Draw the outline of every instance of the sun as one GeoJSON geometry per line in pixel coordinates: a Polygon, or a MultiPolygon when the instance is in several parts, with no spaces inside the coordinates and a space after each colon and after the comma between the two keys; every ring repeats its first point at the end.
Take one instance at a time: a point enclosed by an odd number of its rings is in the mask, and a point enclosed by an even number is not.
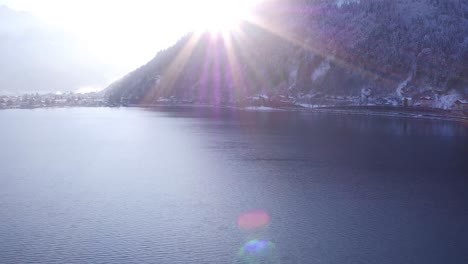
{"type": "Polygon", "coordinates": [[[197,6],[194,10],[192,21],[194,21],[193,29],[199,31],[218,32],[228,32],[234,29],[243,21],[250,20],[254,7],[262,0],[200,0],[196,2],[197,6]]]}

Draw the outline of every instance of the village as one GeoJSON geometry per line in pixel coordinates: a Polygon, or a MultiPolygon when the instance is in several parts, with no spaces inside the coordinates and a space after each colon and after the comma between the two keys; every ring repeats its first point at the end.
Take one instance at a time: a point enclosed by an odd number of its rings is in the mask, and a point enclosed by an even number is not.
{"type": "MultiPolygon", "coordinates": [[[[180,97],[174,96],[164,97],[160,97],[145,106],[161,105],[207,105],[246,108],[257,108],[261,107],[278,108],[331,109],[356,109],[377,110],[381,111],[385,110],[392,111],[396,110],[414,112],[437,112],[460,116],[468,116],[468,100],[463,99],[447,100],[427,95],[422,95],[418,97],[406,96],[399,99],[395,97],[375,97],[368,91],[363,90],[360,96],[338,96],[319,93],[295,96],[287,95],[274,95],[256,94],[251,96],[247,96],[239,100],[221,97],[216,99],[195,99],[191,97],[180,97]]],[[[131,100],[125,97],[121,97],[117,104],[121,106],[126,106],[133,105],[131,100]]]]}
{"type": "Polygon", "coordinates": [[[351,110],[362,109],[371,111],[372,109],[382,111],[386,109],[390,111],[397,109],[405,111],[444,111],[451,115],[462,116],[468,116],[468,100],[459,99],[455,101],[446,109],[438,109],[434,107],[437,99],[427,96],[422,96],[416,99],[410,97],[406,97],[399,101],[394,98],[377,98],[372,96],[370,92],[363,91],[360,96],[334,96],[317,93],[312,95],[294,96],[277,95],[269,96],[263,94],[259,94],[245,97],[241,100],[229,100],[221,98],[217,100],[195,100],[192,98],[180,98],[175,96],[165,97],[160,97],[149,104],[134,104],[129,98],[121,97],[119,101],[111,100],[103,93],[94,92],[81,94],[70,92],[58,94],[59,93],[12,95],[0,95],[0,109],[27,109],[61,107],[111,107],[144,106],[148,107],[170,105],[174,106],[187,105],[193,105],[220,106],[256,109],[260,107],[290,109],[294,108],[313,109],[346,109],[351,110]]]}
{"type": "Polygon", "coordinates": [[[45,94],[40,94],[8,95],[0,95],[0,109],[31,109],[36,108],[59,107],[99,107],[108,106],[107,100],[99,93],[91,93],[81,94],[69,92],[68,93],[58,94],[51,93],[45,94]]]}

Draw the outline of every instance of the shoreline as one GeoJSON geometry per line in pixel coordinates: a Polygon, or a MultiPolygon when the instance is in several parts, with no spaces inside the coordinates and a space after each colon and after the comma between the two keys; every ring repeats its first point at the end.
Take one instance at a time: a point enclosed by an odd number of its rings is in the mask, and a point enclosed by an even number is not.
{"type": "Polygon", "coordinates": [[[443,111],[432,111],[413,109],[410,110],[401,108],[389,109],[385,110],[379,109],[370,109],[366,107],[360,108],[351,109],[347,109],[340,107],[328,107],[324,108],[317,108],[307,109],[306,111],[314,112],[319,113],[329,113],[345,115],[363,115],[376,116],[397,117],[417,119],[443,120],[448,121],[454,121],[459,122],[468,123],[468,117],[454,115],[443,113],[443,111]]]}
{"type": "Polygon", "coordinates": [[[61,106],[39,107],[17,108],[0,108],[0,110],[26,110],[39,109],[72,108],[117,108],[121,107],[128,108],[209,108],[228,109],[242,111],[253,111],[257,112],[282,111],[307,112],[312,113],[328,113],[344,115],[360,115],[375,116],[398,117],[418,119],[444,120],[468,123],[468,115],[462,116],[453,114],[453,111],[440,109],[422,108],[424,109],[410,108],[379,106],[332,106],[310,107],[299,106],[283,107],[276,107],[252,106],[246,107],[228,106],[205,104],[160,104],[142,105],[132,104],[133,105],[119,106],[61,106]]]}
{"type": "Polygon", "coordinates": [[[436,109],[424,109],[395,107],[379,106],[334,106],[312,107],[297,106],[291,107],[281,107],[277,108],[260,106],[258,107],[253,106],[247,107],[225,106],[217,106],[206,104],[184,104],[162,105],[129,105],[123,107],[148,108],[211,108],[230,109],[244,111],[254,111],[258,112],[267,111],[291,111],[315,113],[328,113],[346,115],[362,115],[377,116],[398,117],[418,119],[427,119],[452,121],[468,123],[468,115],[464,116],[454,114],[450,110],[436,109]]]}

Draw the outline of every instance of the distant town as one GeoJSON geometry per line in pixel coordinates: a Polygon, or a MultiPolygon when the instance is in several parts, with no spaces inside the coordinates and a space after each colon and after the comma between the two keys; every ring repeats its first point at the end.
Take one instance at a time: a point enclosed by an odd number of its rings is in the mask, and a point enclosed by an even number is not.
{"type": "Polygon", "coordinates": [[[89,93],[83,94],[68,92],[69,93],[56,94],[52,93],[44,94],[40,94],[8,95],[0,95],[0,109],[14,109],[21,108],[25,109],[53,107],[75,107],[79,106],[84,107],[99,107],[110,106],[102,93],[89,93]]]}
{"type": "Polygon", "coordinates": [[[197,106],[219,106],[252,109],[275,108],[290,109],[294,108],[313,109],[316,111],[335,111],[349,113],[367,113],[371,112],[389,115],[395,114],[412,116],[447,117],[451,116],[465,119],[468,115],[468,100],[456,100],[451,108],[445,110],[432,107],[433,99],[431,98],[422,97],[414,102],[409,97],[400,102],[393,100],[381,98],[374,98],[363,93],[360,97],[331,96],[318,94],[314,95],[303,96],[299,99],[291,96],[275,96],[257,95],[246,97],[241,100],[235,101],[224,101],[214,102],[195,100],[181,99],[174,96],[166,97],[160,97],[148,104],[136,104],[126,97],[121,97],[116,100],[102,92],[80,93],[66,92],[68,93],[61,93],[10,95],[0,95],[0,109],[25,109],[67,107],[117,107],[138,106],[142,107],[163,106],[186,106],[190,105],[197,106]]]}

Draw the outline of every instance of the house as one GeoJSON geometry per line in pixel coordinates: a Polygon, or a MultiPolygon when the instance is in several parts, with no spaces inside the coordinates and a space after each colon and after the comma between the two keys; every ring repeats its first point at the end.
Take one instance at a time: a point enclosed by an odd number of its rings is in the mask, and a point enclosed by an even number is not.
{"type": "Polygon", "coordinates": [[[460,99],[462,100],[458,100],[454,102],[456,106],[457,109],[465,113],[466,114],[468,114],[468,100],[466,100],[460,99]]]}
{"type": "Polygon", "coordinates": [[[266,96],[260,95],[255,95],[257,96],[252,96],[248,97],[243,101],[245,101],[245,105],[250,106],[254,106],[258,107],[261,106],[265,106],[268,99],[267,100],[266,96]]]}
{"type": "Polygon", "coordinates": [[[419,97],[418,103],[414,104],[415,106],[424,107],[432,107],[434,101],[432,97],[430,96],[423,96],[419,97]]]}
{"type": "Polygon", "coordinates": [[[291,107],[295,105],[295,103],[294,98],[287,96],[280,95],[277,95],[270,97],[269,105],[273,107],[291,107]]]}
{"type": "Polygon", "coordinates": [[[403,107],[408,107],[413,106],[413,99],[410,97],[404,97],[402,103],[403,103],[403,107]]]}

